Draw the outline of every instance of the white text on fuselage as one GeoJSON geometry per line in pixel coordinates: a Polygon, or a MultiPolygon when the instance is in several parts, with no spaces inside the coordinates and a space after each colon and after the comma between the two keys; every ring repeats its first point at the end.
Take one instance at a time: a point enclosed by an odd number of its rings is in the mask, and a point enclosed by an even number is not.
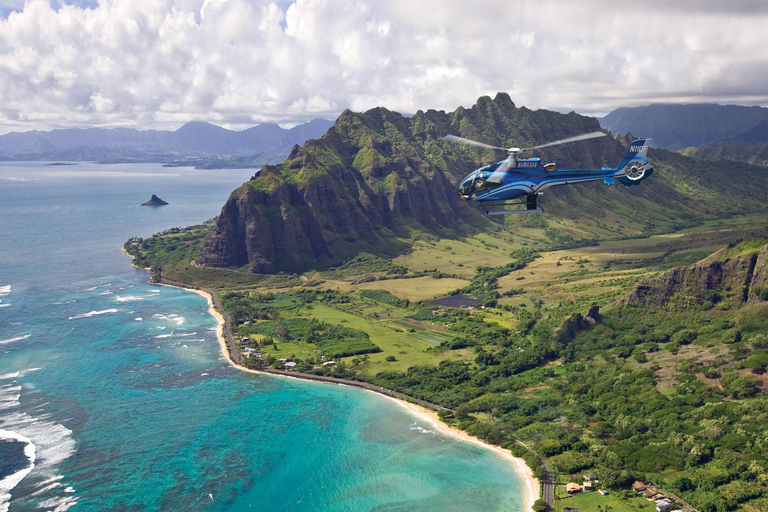
{"type": "Polygon", "coordinates": [[[648,146],[644,146],[633,146],[629,148],[629,151],[632,152],[639,152],[646,151],[648,150],[648,146]]]}
{"type": "Polygon", "coordinates": [[[538,163],[539,162],[517,162],[516,167],[517,168],[532,168],[537,167],[538,163]]]}

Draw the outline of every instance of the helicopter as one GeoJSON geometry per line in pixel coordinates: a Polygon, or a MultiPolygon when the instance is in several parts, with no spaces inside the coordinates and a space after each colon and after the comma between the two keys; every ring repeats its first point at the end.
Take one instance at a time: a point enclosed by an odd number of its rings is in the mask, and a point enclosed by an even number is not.
{"type": "Polygon", "coordinates": [[[506,149],[453,135],[444,136],[444,140],[454,143],[459,143],[487,149],[506,151],[509,155],[505,160],[477,169],[464,178],[458,185],[457,192],[460,197],[477,205],[488,215],[497,215],[523,213],[538,213],[544,211],[538,207],[537,201],[543,190],[553,186],[601,180],[610,185],[618,181],[626,186],[636,185],[653,173],[653,168],[645,158],[651,139],[637,139],[632,142],[617,168],[603,168],[599,170],[555,170],[555,163],[542,164],[540,158],[517,159],[517,154],[533,150],[606,136],[604,132],[596,131],[523,149],[516,147],[506,149]]]}

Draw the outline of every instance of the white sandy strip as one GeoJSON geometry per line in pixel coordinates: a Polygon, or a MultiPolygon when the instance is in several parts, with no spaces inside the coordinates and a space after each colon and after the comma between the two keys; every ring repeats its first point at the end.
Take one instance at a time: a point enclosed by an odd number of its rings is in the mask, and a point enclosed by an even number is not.
{"type": "MultiPolygon", "coordinates": [[[[524,505],[524,510],[532,510],[534,502],[539,498],[540,483],[523,459],[514,456],[507,450],[489,444],[460,430],[449,426],[440,421],[438,414],[434,411],[421,406],[385,395],[377,393],[375,394],[391,399],[402,406],[412,414],[420,419],[429,423],[443,434],[463,441],[472,443],[485,449],[493,451],[507,460],[512,464],[517,474],[524,478],[526,485],[525,493],[523,497],[524,505]]],[[[216,332],[223,355],[230,365],[243,371],[251,373],[264,375],[266,373],[236,365],[230,358],[223,332],[224,326],[224,318],[213,306],[213,301],[210,294],[201,290],[188,289],[206,298],[209,306],[209,311],[216,319],[218,324],[216,332]]],[[[330,384],[330,383],[280,375],[266,374],[280,377],[293,378],[307,382],[315,382],[319,384],[330,384]]],[[[356,388],[365,391],[376,392],[362,388],[356,388]]]]}

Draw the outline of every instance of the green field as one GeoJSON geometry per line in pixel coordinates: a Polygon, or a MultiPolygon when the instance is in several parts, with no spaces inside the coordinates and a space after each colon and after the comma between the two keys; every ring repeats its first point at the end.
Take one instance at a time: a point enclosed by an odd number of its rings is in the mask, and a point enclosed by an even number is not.
{"type": "Polygon", "coordinates": [[[569,496],[559,487],[557,496],[561,497],[557,501],[556,512],[561,512],[565,507],[578,508],[580,512],[594,512],[610,510],[610,512],[655,512],[655,508],[654,504],[639,496],[628,498],[624,498],[611,491],[608,495],[602,495],[596,491],[590,491],[569,496]]]}
{"type": "MultiPolygon", "coordinates": [[[[619,300],[639,284],[674,266],[687,266],[717,253],[721,261],[760,249],[764,236],[765,215],[726,218],[666,234],[604,240],[597,244],[556,249],[540,229],[522,227],[454,240],[417,240],[412,251],[389,262],[368,255],[339,268],[302,274],[256,275],[241,269],[202,269],[175,255],[189,253],[188,242],[177,235],[153,246],[156,254],[163,254],[168,275],[192,284],[219,288],[220,298],[235,290],[249,298],[228,313],[237,319],[232,331],[243,330],[272,361],[281,358],[298,361],[302,370],[364,380],[454,409],[454,425],[492,443],[503,444],[518,438],[535,448],[563,478],[590,469],[619,481],[612,465],[622,462],[626,478],[645,478],[674,486],[687,477],[720,491],[694,490],[685,499],[713,511],[731,495],[761,506],[765,502],[758,478],[768,475],[768,463],[759,448],[760,427],[768,417],[768,405],[761,401],[767,378],[752,373],[768,350],[766,304],[738,305],[724,301],[715,307],[688,311],[624,309],[619,300]],[[275,329],[281,321],[290,325],[320,323],[324,332],[351,330],[381,351],[335,358],[336,366],[320,366],[326,345],[315,333],[296,331],[285,337],[275,329]],[[453,308],[426,304],[432,299],[459,292],[479,299],[475,307],[453,308]],[[585,327],[583,316],[596,303],[604,320],[592,327],[585,327]],[[269,324],[275,339],[255,332],[243,322],[269,324]],[[720,436],[731,444],[726,453],[712,447],[720,436]],[[742,238],[749,242],[722,249],[742,238]],[[727,416],[728,422],[712,419],[712,415],[727,416]]],[[[627,493],[626,482],[614,485],[606,497],[594,492],[558,499],[556,511],[568,506],[585,511],[653,511],[650,503],[627,493]]],[[[607,234],[606,227],[557,221],[557,230],[574,234],[607,234]]],[[[537,458],[527,457],[528,464],[539,473],[537,458]]],[[[724,510],[737,510],[734,500],[724,510]]]]}

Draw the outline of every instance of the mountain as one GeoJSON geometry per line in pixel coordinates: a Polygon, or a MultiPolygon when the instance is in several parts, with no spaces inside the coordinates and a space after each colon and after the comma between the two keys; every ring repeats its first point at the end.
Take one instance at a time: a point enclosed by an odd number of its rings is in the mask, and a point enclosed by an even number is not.
{"type": "Polygon", "coordinates": [[[228,156],[253,158],[260,153],[286,156],[294,145],[301,144],[308,139],[320,137],[333,123],[322,119],[315,120],[286,130],[273,123],[264,123],[242,131],[233,131],[205,122],[193,122],[187,123],[175,131],[138,130],[125,128],[104,129],[100,128],[78,129],[60,129],[47,132],[35,131],[7,134],[0,137],[0,154],[10,159],[23,160],[95,160],[108,163],[115,161],[168,161],[181,158],[196,158],[228,156]]]}
{"type": "MultiPolygon", "coordinates": [[[[523,219],[490,219],[458,197],[455,188],[459,180],[477,167],[502,158],[497,152],[450,144],[442,139],[447,134],[455,134],[504,147],[533,145],[599,129],[596,118],[516,107],[507,94],[500,93],[493,99],[484,96],[470,109],[460,108],[451,113],[431,110],[417,112],[411,119],[379,107],[360,114],[346,110],[324,136],[295,148],[284,163],[265,167],[253,179],[233,192],[224,206],[213,230],[207,235],[195,260],[200,266],[246,268],[258,273],[290,272],[336,264],[364,251],[386,257],[408,251],[410,240],[425,234],[454,239],[473,232],[498,230],[504,223],[537,222],[557,244],[572,240],[572,234],[561,226],[563,220],[583,227],[591,238],[621,234],[667,232],[709,217],[764,210],[768,195],[768,175],[763,168],[737,163],[703,162],[661,150],[650,151],[649,158],[659,171],[653,178],[630,190],[622,186],[607,187],[601,183],[552,189],[541,202],[548,216],[523,219]]],[[[573,168],[595,168],[618,165],[629,140],[605,138],[540,150],[537,157],[573,168]]]]}
{"type": "Polygon", "coordinates": [[[729,160],[739,162],[744,162],[761,166],[768,167],[768,142],[750,144],[742,142],[724,142],[698,148],[689,148],[682,151],[683,154],[695,158],[707,160],[729,160]]]}
{"type": "Polygon", "coordinates": [[[617,109],[600,119],[601,126],[615,134],[624,134],[631,133],[637,136],[653,138],[655,146],[675,151],[689,147],[699,147],[722,141],[767,142],[768,138],[768,109],[756,106],[750,107],[733,105],[699,104],[678,105],[672,104],[653,104],[647,106],[617,109]]]}

